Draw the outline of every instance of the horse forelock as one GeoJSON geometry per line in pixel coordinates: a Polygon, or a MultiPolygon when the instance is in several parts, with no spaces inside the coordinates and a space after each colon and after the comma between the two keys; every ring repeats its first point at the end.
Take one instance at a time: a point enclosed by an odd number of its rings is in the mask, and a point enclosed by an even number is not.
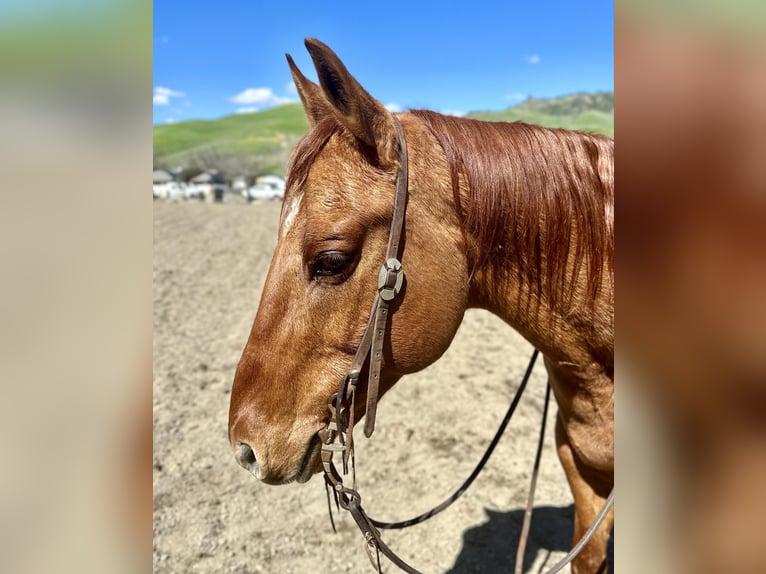
{"type": "MultiPolygon", "coordinates": [[[[393,189],[395,173],[380,166],[374,153],[369,146],[359,141],[345,128],[332,118],[325,118],[319,122],[299,141],[288,163],[286,189],[281,208],[279,237],[284,236],[297,218],[309,198],[303,196],[308,192],[312,206],[320,204],[337,219],[344,219],[344,210],[367,226],[386,220],[386,215],[380,208],[391,209],[385,196],[368,193],[382,180],[389,179],[393,189]]],[[[393,201],[393,190],[389,200],[393,201]]]]}
{"type": "Polygon", "coordinates": [[[572,282],[585,264],[586,271],[585,291],[589,300],[594,301],[604,287],[604,279],[613,272],[613,212],[614,208],[613,141],[608,137],[558,129],[550,129],[522,123],[487,122],[447,116],[424,110],[417,110],[412,113],[424,123],[441,146],[449,165],[455,204],[465,233],[473,237],[477,247],[471,263],[474,270],[482,266],[508,267],[509,259],[531,289],[557,303],[572,295],[572,282]],[[460,189],[461,176],[467,184],[467,197],[460,189]]]}

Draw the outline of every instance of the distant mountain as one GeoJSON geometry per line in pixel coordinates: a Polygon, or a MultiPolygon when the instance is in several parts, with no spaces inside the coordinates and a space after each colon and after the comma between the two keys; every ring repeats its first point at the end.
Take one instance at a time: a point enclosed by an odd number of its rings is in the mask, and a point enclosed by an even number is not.
{"type": "Polygon", "coordinates": [[[587,93],[581,92],[554,98],[546,99],[529,98],[515,107],[522,109],[553,115],[578,115],[590,111],[599,111],[612,114],[614,110],[614,92],[605,92],[587,93]]]}
{"type": "Polygon", "coordinates": [[[551,127],[555,127],[600,133],[610,136],[614,134],[614,92],[598,92],[596,93],[578,93],[552,98],[541,99],[530,98],[519,104],[501,111],[494,111],[472,112],[467,117],[488,121],[521,121],[551,127]]]}
{"type": "MultiPolygon", "coordinates": [[[[155,166],[173,169],[179,167],[217,168],[230,177],[238,175],[256,175],[268,172],[283,174],[290,151],[308,128],[302,108],[298,103],[284,105],[259,112],[233,115],[214,120],[195,120],[154,126],[154,152],[155,166]]],[[[579,93],[546,99],[529,98],[524,102],[501,111],[471,112],[467,117],[490,121],[521,121],[547,126],[596,132],[612,136],[614,129],[614,96],[612,92],[579,93]]]]}

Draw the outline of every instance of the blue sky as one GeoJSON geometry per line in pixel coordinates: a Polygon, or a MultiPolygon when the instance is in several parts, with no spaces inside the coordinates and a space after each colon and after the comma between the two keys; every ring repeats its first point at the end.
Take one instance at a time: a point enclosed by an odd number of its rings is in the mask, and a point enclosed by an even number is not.
{"type": "Polygon", "coordinates": [[[294,1],[218,0],[213,2],[154,0],[154,83],[153,106],[155,123],[213,118],[265,108],[297,99],[284,56],[289,51],[308,78],[317,78],[302,39],[310,35],[329,45],[372,95],[392,109],[423,108],[455,113],[505,109],[529,96],[550,97],[577,91],[613,90],[613,1],[548,1],[508,2],[479,0],[386,2],[346,1],[294,1]]]}

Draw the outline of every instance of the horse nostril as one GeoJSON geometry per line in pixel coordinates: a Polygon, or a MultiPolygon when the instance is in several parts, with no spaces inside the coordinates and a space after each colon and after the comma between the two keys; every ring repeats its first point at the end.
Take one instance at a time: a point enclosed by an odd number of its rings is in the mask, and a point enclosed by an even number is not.
{"type": "Polygon", "coordinates": [[[240,443],[238,450],[235,457],[238,463],[244,468],[257,476],[258,472],[258,466],[254,451],[247,443],[240,443]]]}

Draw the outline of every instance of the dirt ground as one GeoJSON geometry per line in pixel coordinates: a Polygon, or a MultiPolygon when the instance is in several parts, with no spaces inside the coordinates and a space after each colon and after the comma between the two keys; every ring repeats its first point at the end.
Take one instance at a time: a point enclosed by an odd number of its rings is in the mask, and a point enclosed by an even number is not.
{"type": "MultiPolygon", "coordinates": [[[[154,202],[154,573],[331,573],[372,571],[363,548],[363,540],[349,515],[336,516],[337,535],[330,528],[321,476],[314,476],[309,483],[275,487],[261,484],[234,461],[227,439],[227,414],[233,375],[248,334],[277,237],[279,202],[246,205],[229,197],[224,204],[154,202]]],[[[368,441],[360,431],[357,441],[357,485],[369,514],[381,520],[401,520],[426,510],[449,495],[473,469],[498,425],[526,367],[532,347],[503,322],[485,311],[469,310],[450,350],[426,371],[402,379],[380,404],[375,435],[368,441]]],[[[545,387],[544,367],[539,362],[516,414],[487,467],[468,492],[446,512],[408,530],[383,532],[386,542],[406,560],[425,573],[503,573],[512,571],[535,448],[545,387]]],[[[573,511],[571,495],[554,451],[553,426],[549,421],[524,572],[539,572],[555,563],[570,548],[573,511]]],[[[384,572],[396,572],[393,566],[384,562],[384,572]]]]}

